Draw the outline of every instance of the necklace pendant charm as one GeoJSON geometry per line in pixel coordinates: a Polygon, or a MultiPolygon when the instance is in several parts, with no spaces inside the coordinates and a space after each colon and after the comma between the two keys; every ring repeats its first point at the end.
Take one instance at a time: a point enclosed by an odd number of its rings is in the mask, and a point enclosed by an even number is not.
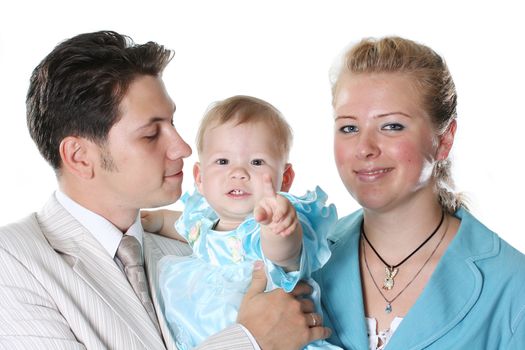
{"type": "Polygon", "coordinates": [[[392,309],[392,307],[390,303],[388,303],[385,309],[385,311],[387,314],[391,313],[392,309]]]}
{"type": "Polygon", "coordinates": [[[394,286],[394,278],[397,274],[398,272],[398,268],[388,267],[389,266],[385,267],[385,277],[384,279],[382,288],[386,290],[391,290],[394,286]]]}

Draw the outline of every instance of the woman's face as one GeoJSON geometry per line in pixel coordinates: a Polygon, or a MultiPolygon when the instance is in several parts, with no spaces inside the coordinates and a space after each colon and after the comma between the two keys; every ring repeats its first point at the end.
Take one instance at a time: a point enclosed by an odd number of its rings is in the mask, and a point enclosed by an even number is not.
{"type": "Polygon", "coordinates": [[[347,74],[341,77],[334,98],[335,122],[334,150],[336,163],[341,178],[348,191],[364,208],[377,211],[391,210],[402,205],[417,205],[418,198],[435,198],[432,171],[435,160],[447,158],[450,147],[442,144],[442,137],[437,137],[428,115],[421,104],[421,97],[409,76],[398,73],[388,73],[366,74],[347,74]]]}

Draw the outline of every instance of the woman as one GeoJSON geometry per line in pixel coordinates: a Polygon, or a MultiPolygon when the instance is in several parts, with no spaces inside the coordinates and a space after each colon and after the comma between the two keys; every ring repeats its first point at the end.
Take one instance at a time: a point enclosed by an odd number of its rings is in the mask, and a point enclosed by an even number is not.
{"type": "Polygon", "coordinates": [[[315,276],[321,287],[325,316],[324,323],[334,331],[330,341],[347,349],[506,349],[521,349],[525,347],[525,257],[485,227],[470,214],[459,196],[454,194],[448,157],[453,143],[456,129],[456,92],[452,78],[443,59],[428,47],[397,37],[388,37],[379,40],[365,39],[344,54],[344,62],[333,80],[333,103],[335,119],[334,153],[340,176],[350,194],[359,202],[363,209],[341,219],[332,234],[332,257],[326,266],[315,276]]]}

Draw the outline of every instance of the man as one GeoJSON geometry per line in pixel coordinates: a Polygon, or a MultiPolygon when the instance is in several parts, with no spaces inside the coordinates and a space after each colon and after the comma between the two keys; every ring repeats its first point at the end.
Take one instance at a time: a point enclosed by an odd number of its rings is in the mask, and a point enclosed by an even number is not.
{"type": "MultiPolygon", "coordinates": [[[[160,75],[172,57],[172,52],[155,43],[136,45],[127,37],[108,31],[78,35],[58,45],[34,70],[27,98],[27,120],[30,133],[43,156],[55,170],[59,188],[40,212],[0,229],[0,347],[8,349],[46,348],[61,349],[175,349],[174,341],[166,325],[156,288],[156,263],[164,254],[189,254],[189,248],[182,243],[142,232],[139,214],[140,208],[163,206],[175,202],[181,194],[183,160],[192,153],[173,125],[174,104],[167,93],[160,75]],[[142,276],[140,264],[127,265],[123,237],[130,238],[143,253],[150,292],[142,276]]],[[[208,339],[200,348],[207,349],[299,348],[310,341],[328,336],[328,330],[322,327],[310,301],[294,297],[309,293],[309,287],[300,284],[291,296],[279,291],[263,293],[266,282],[263,269],[256,263],[252,285],[241,305],[237,324],[208,339]]]]}

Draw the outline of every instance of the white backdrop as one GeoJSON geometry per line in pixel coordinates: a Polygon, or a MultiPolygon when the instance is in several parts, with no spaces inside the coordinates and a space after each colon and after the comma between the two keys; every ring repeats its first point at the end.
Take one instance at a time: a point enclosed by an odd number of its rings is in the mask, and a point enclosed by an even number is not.
{"type": "MultiPolygon", "coordinates": [[[[169,91],[177,105],[175,124],[187,141],[193,145],[198,121],[210,102],[236,94],[250,94],[268,100],[282,111],[296,132],[291,158],[297,173],[292,192],[299,194],[318,185],[324,188],[342,216],[358,207],[340,182],[332,158],[332,128],[328,70],[334,59],[347,44],[366,36],[400,35],[427,44],[445,57],[455,79],[459,95],[459,127],[453,152],[454,174],[458,188],[468,194],[474,214],[513,245],[525,253],[525,241],[522,216],[524,211],[523,157],[524,107],[525,58],[523,12],[518,6],[519,1],[476,2],[447,0],[437,2],[417,1],[279,1],[162,1],[158,0],[140,1],[55,1],[18,1],[2,6],[0,12],[0,226],[40,209],[56,187],[52,169],[43,161],[28,134],[25,122],[25,96],[31,71],[58,42],[82,32],[110,29],[129,35],[137,42],[156,41],[176,51],[176,55],[164,76],[169,91]]],[[[193,155],[186,163],[184,189],[192,188],[191,166],[196,159],[193,155]]]]}

